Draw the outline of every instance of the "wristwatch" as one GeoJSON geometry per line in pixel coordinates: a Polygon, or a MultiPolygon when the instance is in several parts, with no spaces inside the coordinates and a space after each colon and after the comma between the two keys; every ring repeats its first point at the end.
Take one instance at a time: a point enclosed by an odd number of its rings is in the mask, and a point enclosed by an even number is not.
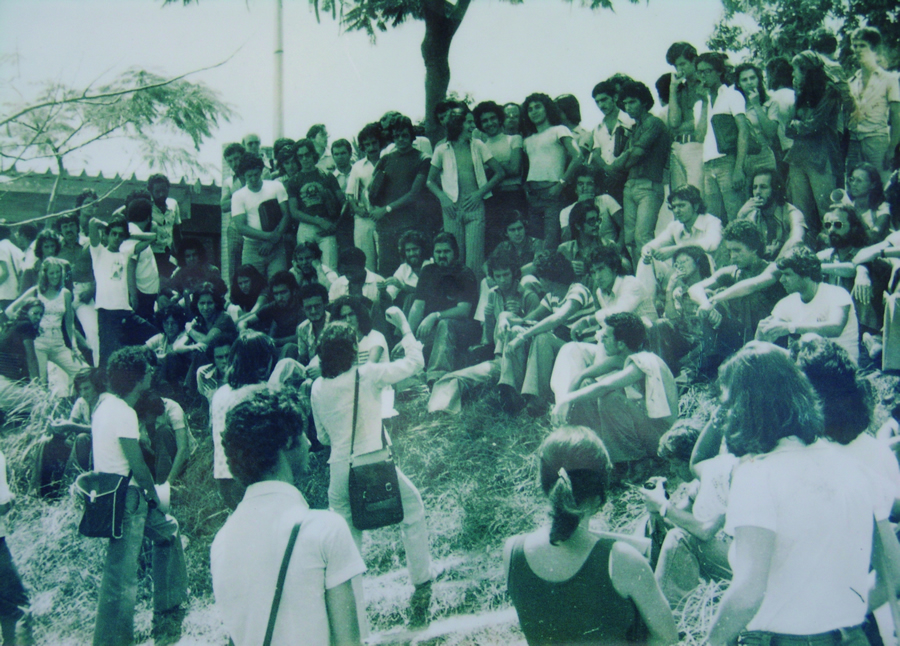
{"type": "Polygon", "coordinates": [[[387,213],[391,213],[392,211],[393,210],[391,205],[387,205],[385,208],[385,212],[387,213]]]}

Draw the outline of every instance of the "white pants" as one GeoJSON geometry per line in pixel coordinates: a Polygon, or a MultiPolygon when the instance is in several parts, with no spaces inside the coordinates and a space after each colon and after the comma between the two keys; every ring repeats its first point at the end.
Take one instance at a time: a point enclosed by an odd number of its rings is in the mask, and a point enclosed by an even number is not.
{"type": "Polygon", "coordinates": [[[374,220],[366,218],[354,217],[354,246],[360,249],[365,253],[366,259],[366,268],[373,272],[377,271],[376,225],[374,220]]]}
{"type": "Polygon", "coordinates": [[[83,329],[86,341],[92,352],[94,367],[99,367],[100,346],[99,341],[99,329],[97,311],[93,301],[89,303],[80,302],[75,307],[75,314],[83,329]]]}

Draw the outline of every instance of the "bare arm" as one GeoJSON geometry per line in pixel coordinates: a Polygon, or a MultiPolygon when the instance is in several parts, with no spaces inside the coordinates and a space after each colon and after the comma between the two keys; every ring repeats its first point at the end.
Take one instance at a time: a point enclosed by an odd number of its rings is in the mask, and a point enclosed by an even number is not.
{"type": "Polygon", "coordinates": [[[261,230],[250,227],[247,223],[247,217],[246,212],[233,217],[233,221],[235,230],[238,234],[244,237],[265,242],[272,242],[276,240],[275,232],[265,232],[261,230]]]}
{"type": "Polygon", "coordinates": [[[73,296],[70,290],[64,288],[63,290],[65,307],[63,324],[73,349],[76,349],[76,340],[74,320],[73,296]]]}
{"type": "Polygon", "coordinates": [[[341,584],[325,591],[325,600],[331,635],[331,643],[337,646],[357,646],[361,645],[355,597],[350,579],[341,584]]]}
{"type": "Polygon", "coordinates": [[[30,379],[34,380],[40,378],[39,366],[36,355],[33,339],[27,338],[23,340],[23,345],[25,352],[26,364],[30,379]]]}
{"type": "Polygon", "coordinates": [[[707,640],[711,646],[723,646],[734,643],[738,635],[755,615],[764,599],[775,541],[775,533],[770,530],[756,527],[738,527],[735,531],[733,549],[736,556],[733,579],[718,609],[707,640]]]}
{"type": "Polygon", "coordinates": [[[562,396],[557,397],[557,404],[570,404],[576,401],[588,399],[596,399],[609,392],[632,385],[645,377],[644,373],[632,363],[626,367],[606,376],[594,383],[562,396]]]}
{"type": "Polygon", "coordinates": [[[424,310],[425,304],[424,300],[418,299],[414,301],[409,313],[409,322],[411,329],[416,330],[424,317],[424,310]]]}
{"type": "Polygon", "coordinates": [[[634,547],[620,541],[614,544],[609,561],[609,575],[615,589],[621,596],[632,599],[650,632],[649,645],[662,646],[678,642],[679,634],[670,608],[655,578],[648,562],[634,547]]]}
{"type": "MultiPolygon", "coordinates": [[[[7,307],[4,313],[7,318],[11,320],[15,319],[21,306],[22,302],[29,298],[36,297],[38,287],[36,286],[30,288],[23,293],[7,307]]],[[[5,262],[1,264],[5,267],[5,262]]],[[[3,281],[0,281],[1,285],[3,281]]]]}
{"type": "Polygon", "coordinates": [[[773,262],[757,276],[740,281],[733,285],[710,297],[710,302],[714,304],[721,302],[743,297],[748,295],[753,294],[773,285],[777,282],[780,273],[775,264],[773,262]]]}

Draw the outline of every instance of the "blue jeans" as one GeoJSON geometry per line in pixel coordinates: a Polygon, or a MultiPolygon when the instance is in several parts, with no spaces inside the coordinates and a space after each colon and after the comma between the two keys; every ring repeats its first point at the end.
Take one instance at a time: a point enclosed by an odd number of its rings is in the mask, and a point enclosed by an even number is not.
{"type": "Polygon", "coordinates": [[[732,183],[732,178],[736,162],[735,155],[727,155],[704,162],[704,183],[703,192],[708,212],[722,220],[723,225],[734,220],[747,198],[746,190],[735,190],[732,183]]]}
{"type": "Polygon", "coordinates": [[[185,560],[177,521],[156,509],[148,510],[148,504],[138,488],[131,486],[127,490],[122,538],[110,538],[99,595],[98,610],[93,641],[94,646],[116,646],[133,643],[134,615],[137,592],[138,561],[144,536],[153,542],[152,565],[152,576],[154,587],[154,613],[161,613],[175,608],[185,601],[187,597],[185,560]]]}
{"type": "Polygon", "coordinates": [[[648,179],[631,179],[625,182],[623,207],[624,215],[624,241],[632,260],[634,266],[637,266],[637,260],[644,245],[652,240],[658,216],[664,197],[663,185],[648,179]]]}
{"type": "Polygon", "coordinates": [[[527,186],[526,194],[529,216],[529,222],[534,236],[538,237],[543,236],[544,248],[551,251],[556,249],[560,241],[560,224],[559,215],[561,210],[566,206],[565,199],[561,194],[553,196],[549,193],[556,185],[551,183],[548,187],[540,187],[532,183],[527,186]]]}

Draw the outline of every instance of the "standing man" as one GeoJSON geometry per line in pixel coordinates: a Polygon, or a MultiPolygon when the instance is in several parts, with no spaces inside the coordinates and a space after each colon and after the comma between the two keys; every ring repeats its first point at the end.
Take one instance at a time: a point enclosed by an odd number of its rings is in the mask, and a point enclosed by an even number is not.
{"type": "Polygon", "coordinates": [[[414,228],[424,232],[429,223],[422,223],[421,195],[430,167],[429,157],[413,147],[415,134],[412,122],[408,117],[400,116],[394,120],[391,130],[395,149],[380,159],[376,167],[369,193],[370,203],[376,207],[370,210],[370,215],[376,224],[378,247],[379,275],[390,276],[401,263],[398,245],[400,237],[406,229],[414,228]]]}
{"type": "Polygon", "coordinates": [[[900,140],[900,84],[896,75],[881,68],[878,63],[878,52],[882,39],[880,32],[873,27],[861,27],[853,32],[851,39],[853,54],[860,68],[849,81],[850,92],[856,107],[849,120],[850,140],[846,163],[847,176],[861,162],[871,163],[880,171],[882,183],[886,183],[890,175],[894,152],[900,140]]]}
{"type": "Polygon", "coordinates": [[[623,152],[627,141],[635,124],[633,119],[627,114],[619,109],[617,102],[618,98],[617,85],[609,80],[596,84],[591,94],[603,117],[593,132],[593,149],[588,163],[602,174],[602,186],[603,192],[612,196],[618,203],[622,203],[626,174],[610,167],[623,152]]]}
{"type": "Polygon", "coordinates": [[[238,143],[233,143],[226,146],[223,154],[226,164],[223,170],[222,190],[220,204],[222,212],[222,225],[227,231],[227,249],[223,250],[223,266],[226,252],[229,260],[227,267],[232,274],[240,267],[243,239],[235,230],[231,212],[231,196],[243,186],[238,173],[238,165],[245,151],[244,147],[238,143]]]}
{"type": "Polygon", "coordinates": [[[236,405],[226,416],[226,429],[222,441],[231,471],[248,488],[241,502],[217,534],[211,547],[211,566],[215,601],[232,642],[237,646],[261,644],[266,633],[276,581],[293,527],[300,525],[286,574],[272,638],[273,646],[299,642],[319,646],[351,646],[360,644],[359,625],[351,579],[366,569],[344,519],[330,511],[312,510],[297,487],[305,476],[309,446],[304,434],[306,419],[295,404],[263,390],[236,405]]]}
{"type": "Polygon", "coordinates": [[[375,272],[377,267],[376,238],[376,224],[370,213],[369,188],[372,181],[376,165],[380,160],[382,145],[382,131],[379,123],[371,123],[364,126],[358,135],[359,146],[365,156],[353,164],[345,187],[348,202],[354,217],[354,231],[353,236],[354,246],[363,250],[366,256],[366,269],[375,272]]]}
{"type": "Polygon", "coordinates": [[[459,262],[458,245],[455,237],[451,233],[443,232],[435,236],[433,248],[434,263],[423,267],[419,279],[415,299],[410,311],[409,323],[419,341],[423,343],[428,354],[426,381],[430,387],[446,373],[455,369],[458,357],[479,339],[480,329],[473,316],[478,297],[478,287],[474,272],[459,262]]]}
{"type": "Polygon", "coordinates": [[[624,153],[613,162],[611,169],[627,172],[627,180],[624,189],[624,243],[635,267],[641,249],[652,240],[659,211],[664,199],[663,174],[670,152],[671,140],[667,127],[661,120],[650,113],[654,100],[648,87],[643,83],[628,81],[622,85],[620,93],[624,109],[635,122],[624,153]]]}
{"type": "Polygon", "coordinates": [[[140,446],[138,418],[133,408],[142,393],[150,389],[153,371],[148,362],[148,350],[141,345],[119,349],[110,357],[107,369],[109,392],[101,394],[91,422],[92,450],[95,471],[132,477],[127,490],[122,538],[110,538],[99,595],[98,609],[93,642],[94,646],[117,646],[134,643],[134,613],[138,583],[138,562],[145,535],[153,544],[153,560],[154,610],[153,633],[157,643],[174,643],[180,637],[182,614],[180,606],[187,598],[185,561],[177,521],[159,510],[160,501],[140,446]]]}
{"type": "MultiPolygon", "coordinates": [[[[135,314],[137,299],[135,286],[129,277],[135,270],[134,264],[137,258],[150,244],[150,240],[143,240],[136,245],[123,247],[122,243],[129,237],[127,220],[120,216],[115,216],[108,225],[95,217],[90,220],[90,248],[96,285],[96,303],[99,333],[99,354],[100,366],[104,365],[114,351],[125,345],[141,344],[157,332],[156,328],[135,314]],[[101,246],[101,231],[105,227],[107,231],[107,246],[101,246]]],[[[137,199],[129,208],[142,201],[137,199]]]]}
{"type": "Polygon", "coordinates": [[[153,231],[157,236],[151,247],[160,273],[165,278],[169,278],[175,270],[176,265],[170,261],[170,257],[178,252],[181,238],[181,226],[182,220],[178,203],[175,199],[169,197],[170,187],[169,179],[165,175],[159,174],[149,176],[147,187],[153,199],[152,220],[153,231]]]}
{"type": "Polygon", "coordinates": [[[703,192],[710,211],[726,224],[735,218],[745,199],[744,191],[746,180],[744,170],[744,164],[748,148],[749,127],[746,117],[746,104],[743,95],[732,86],[725,85],[725,58],[723,54],[708,52],[698,56],[695,61],[696,71],[704,90],[701,100],[699,121],[703,136],[703,149],[704,173],[703,192]],[[727,116],[732,117],[736,131],[736,141],[731,123],[727,116]],[[725,119],[718,115],[726,115],[725,119]]]}
{"type": "Polygon", "coordinates": [[[701,99],[703,88],[696,74],[695,62],[698,55],[695,46],[685,42],[675,42],[666,53],[666,62],[676,70],[670,88],[669,108],[667,118],[673,138],[670,173],[670,189],[675,190],[685,185],[691,185],[703,189],[703,138],[696,132],[694,110],[694,105],[701,99]]]}

